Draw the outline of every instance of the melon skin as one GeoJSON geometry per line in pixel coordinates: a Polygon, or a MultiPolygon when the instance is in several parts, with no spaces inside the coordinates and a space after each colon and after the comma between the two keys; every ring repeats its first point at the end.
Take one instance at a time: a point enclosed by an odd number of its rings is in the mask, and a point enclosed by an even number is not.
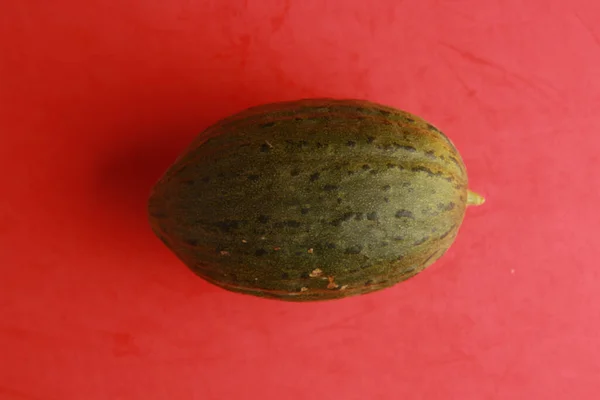
{"type": "Polygon", "coordinates": [[[310,301],[329,300],[369,293],[393,286],[417,274],[440,258],[454,242],[471,197],[481,199],[469,191],[465,165],[455,146],[440,130],[418,116],[380,104],[363,100],[304,99],[256,106],[217,122],[197,137],[153,187],[148,204],[149,221],[153,231],[182,262],[203,279],[230,291],[288,301],[310,301]]]}

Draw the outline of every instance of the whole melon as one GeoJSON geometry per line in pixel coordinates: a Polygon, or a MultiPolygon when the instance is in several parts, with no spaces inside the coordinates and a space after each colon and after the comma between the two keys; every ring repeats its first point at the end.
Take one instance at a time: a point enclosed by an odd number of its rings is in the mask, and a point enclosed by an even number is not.
{"type": "Polygon", "coordinates": [[[253,107],[215,123],[198,136],[153,187],[148,203],[149,221],[154,232],[181,261],[203,279],[230,291],[289,301],[312,301],[336,299],[373,292],[390,287],[419,273],[443,255],[454,241],[468,206],[483,204],[483,197],[469,190],[465,166],[455,146],[440,130],[418,116],[384,105],[364,100],[319,98],[281,102],[253,107]]]}

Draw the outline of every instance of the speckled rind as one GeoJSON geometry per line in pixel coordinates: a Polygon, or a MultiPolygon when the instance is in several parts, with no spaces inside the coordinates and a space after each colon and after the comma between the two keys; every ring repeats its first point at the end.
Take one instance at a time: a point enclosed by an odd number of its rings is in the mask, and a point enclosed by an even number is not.
{"type": "Polygon", "coordinates": [[[417,116],[386,106],[362,100],[306,99],[254,107],[220,121],[198,136],[154,186],[148,204],[149,218],[153,231],[187,266],[204,279],[228,290],[264,297],[293,301],[328,300],[371,292],[392,286],[417,274],[444,254],[454,241],[465,214],[467,195],[467,173],[460,155],[450,140],[436,128],[417,116]]]}

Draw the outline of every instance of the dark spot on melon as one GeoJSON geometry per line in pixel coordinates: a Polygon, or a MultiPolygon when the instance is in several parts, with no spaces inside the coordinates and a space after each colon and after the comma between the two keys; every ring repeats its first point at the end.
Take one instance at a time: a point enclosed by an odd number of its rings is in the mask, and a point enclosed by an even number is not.
{"type": "Polygon", "coordinates": [[[424,237],[418,240],[413,243],[415,245],[420,245],[426,242],[430,237],[428,236],[424,236],[424,237]]]}
{"type": "Polygon", "coordinates": [[[375,139],[374,137],[370,136],[368,136],[367,139],[367,143],[372,144],[375,139]]]}
{"type": "Polygon", "coordinates": [[[226,220],[215,223],[215,227],[216,226],[224,232],[229,232],[233,230],[238,229],[240,225],[240,221],[234,220],[226,220]]]}
{"type": "Polygon", "coordinates": [[[343,214],[342,219],[345,221],[349,221],[355,214],[352,212],[347,212],[343,214]]]}
{"type": "Polygon", "coordinates": [[[396,241],[403,241],[405,238],[402,236],[395,236],[394,239],[396,241]]]}
{"type": "Polygon", "coordinates": [[[323,190],[326,191],[331,192],[329,191],[334,191],[339,189],[339,186],[330,184],[325,184],[327,185],[323,186],[323,190]]]}
{"type": "Polygon", "coordinates": [[[339,218],[331,221],[328,223],[332,226],[337,227],[341,226],[343,220],[339,218]]]}
{"type": "Polygon", "coordinates": [[[289,274],[284,272],[283,274],[282,272],[281,278],[285,280],[289,279],[289,274]]]}
{"type": "Polygon", "coordinates": [[[349,170],[348,170],[347,173],[348,175],[352,175],[356,172],[349,170]]]}
{"type": "Polygon", "coordinates": [[[388,197],[384,197],[384,201],[387,203],[391,202],[390,201],[388,197]]]}
{"type": "Polygon", "coordinates": [[[153,210],[149,212],[152,217],[161,219],[162,218],[166,218],[167,216],[167,215],[164,211],[160,210],[153,210]]]}
{"type": "Polygon", "coordinates": [[[255,226],[253,230],[252,228],[252,233],[255,235],[259,236],[263,236],[267,234],[269,230],[255,226]]]}
{"type": "Polygon", "coordinates": [[[412,171],[417,172],[424,172],[428,175],[430,176],[434,176],[435,175],[432,170],[426,167],[422,166],[412,167],[412,171]]]}
{"type": "Polygon", "coordinates": [[[405,150],[411,152],[416,152],[416,148],[411,146],[405,145],[397,145],[397,148],[405,150]]]}
{"type": "Polygon", "coordinates": [[[310,177],[310,181],[313,182],[319,179],[320,175],[320,173],[318,172],[313,173],[310,177]]]}
{"type": "Polygon", "coordinates": [[[260,151],[264,153],[270,151],[271,147],[266,144],[262,144],[260,147],[260,151]]]}
{"type": "Polygon", "coordinates": [[[369,286],[373,284],[373,280],[367,280],[364,284],[364,286],[369,286]]]}
{"type": "Polygon", "coordinates": [[[405,121],[406,120],[410,122],[413,122],[414,124],[415,120],[413,118],[409,117],[405,117],[405,121]]]}
{"type": "Polygon", "coordinates": [[[367,219],[373,221],[374,221],[378,220],[378,216],[377,212],[372,212],[367,214],[367,219]]]}
{"type": "Polygon", "coordinates": [[[383,185],[383,190],[385,191],[389,191],[391,190],[391,186],[389,185],[385,185],[384,187],[383,185]]]}
{"type": "Polygon", "coordinates": [[[258,125],[262,128],[266,128],[271,127],[275,125],[275,122],[267,122],[269,123],[265,123],[258,125]]]}
{"type": "Polygon", "coordinates": [[[326,123],[332,120],[331,116],[327,115],[323,115],[317,118],[309,119],[306,120],[315,123],[324,122],[326,123]]]}
{"type": "Polygon", "coordinates": [[[345,212],[341,217],[336,219],[332,221],[331,222],[330,224],[334,226],[339,226],[344,222],[349,221],[354,215],[354,213],[352,212],[345,212]]]}
{"type": "Polygon", "coordinates": [[[267,223],[270,219],[270,217],[266,215],[261,215],[258,217],[258,221],[261,223],[267,223]]]}
{"type": "Polygon", "coordinates": [[[362,167],[362,169],[366,171],[367,170],[371,169],[370,165],[366,164],[365,163],[362,167]]]}
{"type": "Polygon", "coordinates": [[[291,170],[290,175],[293,176],[297,176],[301,173],[300,172],[297,168],[295,168],[291,170]]]}
{"type": "Polygon", "coordinates": [[[255,252],[255,256],[263,256],[267,254],[267,251],[266,250],[261,248],[262,249],[257,249],[255,252]]]}
{"type": "Polygon", "coordinates": [[[301,214],[306,215],[310,210],[310,208],[307,208],[305,207],[301,209],[301,214]]]}
{"type": "Polygon", "coordinates": [[[362,250],[363,249],[361,245],[354,245],[347,248],[346,247],[345,253],[348,254],[360,254],[362,250]]]}
{"type": "Polygon", "coordinates": [[[411,211],[405,210],[399,210],[395,213],[395,217],[398,218],[403,218],[401,217],[408,218],[414,219],[414,215],[411,211]]]}
{"type": "Polygon", "coordinates": [[[288,227],[297,228],[301,226],[301,224],[299,221],[293,220],[287,220],[282,222],[283,226],[288,227]]]}
{"type": "Polygon", "coordinates": [[[337,201],[338,204],[341,204],[343,200],[341,199],[343,198],[338,198],[337,201]]]}
{"type": "Polygon", "coordinates": [[[327,248],[331,249],[335,249],[337,247],[336,244],[329,242],[331,243],[327,243],[326,246],[327,248]]]}
{"type": "Polygon", "coordinates": [[[259,179],[259,175],[253,174],[252,175],[248,175],[248,180],[253,181],[258,181],[259,179]]]}
{"type": "Polygon", "coordinates": [[[359,212],[360,213],[355,213],[355,220],[359,221],[364,219],[364,214],[359,212]]]}
{"type": "Polygon", "coordinates": [[[308,272],[303,272],[300,276],[301,279],[309,279],[310,277],[308,272]]]}
{"type": "Polygon", "coordinates": [[[371,175],[375,175],[379,173],[379,171],[375,170],[371,170],[370,173],[371,175]]]}
{"type": "Polygon", "coordinates": [[[348,147],[354,147],[356,146],[356,142],[354,141],[348,141],[347,143],[348,147]]]}
{"type": "Polygon", "coordinates": [[[432,159],[436,159],[436,157],[434,153],[434,151],[426,151],[425,154],[426,157],[432,159]]]}
{"type": "Polygon", "coordinates": [[[450,211],[454,209],[455,207],[455,203],[451,202],[447,204],[440,203],[437,205],[438,209],[442,211],[450,211]]]}
{"type": "Polygon", "coordinates": [[[387,163],[387,165],[386,165],[388,169],[391,169],[396,167],[396,164],[391,163],[387,163]]]}
{"type": "Polygon", "coordinates": [[[196,246],[198,244],[198,240],[193,238],[186,238],[182,240],[185,241],[183,242],[191,246],[196,246]]]}
{"type": "Polygon", "coordinates": [[[378,109],[379,113],[385,116],[387,116],[391,115],[391,112],[386,110],[380,109],[378,109]]]}

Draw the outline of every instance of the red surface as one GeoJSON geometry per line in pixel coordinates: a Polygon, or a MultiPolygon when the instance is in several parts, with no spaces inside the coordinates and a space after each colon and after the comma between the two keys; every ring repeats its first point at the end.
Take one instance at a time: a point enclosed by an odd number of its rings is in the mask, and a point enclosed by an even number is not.
{"type": "Polygon", "coordinates": [[[0,167],[3,172],[0,201],[0,400],[193,399],[597,399],[600,387],[600,281],[596,233],[600,224],[600,138],[600,10],[596,0],[572,1],[297,1],[65,1],[3,0],[0,17],[0,167]],[[361,97],[417,112],[444,130],[460,148],[470,173],[472,187],[488,197],[485,206],[470,209],[455,245],[445,257],[419,276],[395,288],[367,296],[322,304],[281,303],[228,293],[197,279],[150,232],[145,215],[145,200],[151,185],[192,138],[210,123],[252,104],[311,96],[361,97]]]}

